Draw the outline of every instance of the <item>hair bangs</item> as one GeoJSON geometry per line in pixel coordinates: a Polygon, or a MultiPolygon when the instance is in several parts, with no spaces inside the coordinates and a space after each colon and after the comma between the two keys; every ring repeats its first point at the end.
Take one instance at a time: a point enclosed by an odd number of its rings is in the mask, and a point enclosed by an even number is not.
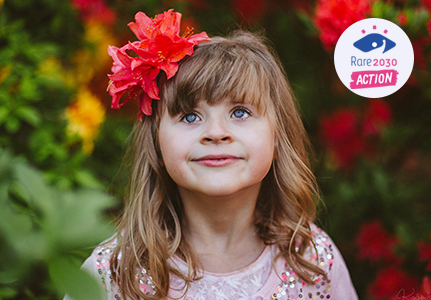
{"type": "Polygon", "coordinates": [[[270,99],[270,80],[264,63],[264,57],[249,45],[222,38],[213,38],[212,41],[203,43],[197,46],[194,54],[181,62],[178,72],[174,78],[167,80],[162,93],[164,102],[166,103],[169,114],[174,116],[194,109],[200,101],[205,101],[211,106],[226,100],[238,103],[250,104],[256,107],[260,112],[265,113],[270,99]]]}

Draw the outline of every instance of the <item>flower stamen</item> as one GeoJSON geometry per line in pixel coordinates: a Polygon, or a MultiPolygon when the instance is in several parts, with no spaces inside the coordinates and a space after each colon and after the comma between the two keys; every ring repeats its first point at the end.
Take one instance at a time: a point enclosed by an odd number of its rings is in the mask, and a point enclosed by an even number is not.
{"type": "Polygon", "coordinates": [[[157,56],[160,60],[164,60],[167,58],[163,55],[162,51],[158,51],[157,56]]]}
{"type": "Polygon", "coordinates": [[[189,28],[191,27],[187,27],[186,31],[184,32],[182,36],[183,38],[187,38],[191,36],[192,34],[193,36],[194,31],[193,33],[194,28],[193,27],[189,28]]]}

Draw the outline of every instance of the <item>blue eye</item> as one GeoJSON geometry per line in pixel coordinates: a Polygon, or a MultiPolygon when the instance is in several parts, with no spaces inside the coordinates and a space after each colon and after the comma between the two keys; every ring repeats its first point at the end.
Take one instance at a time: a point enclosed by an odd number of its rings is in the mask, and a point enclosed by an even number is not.
{"type": "Polygon", "coordinates": [[[197,114],[193,113],[188,113],[184,115],[181,120],[187,123],[192,123],[200,120],[199,116],[197,114]]]}
{"type": "Polygon", "coordinates": [[[232,116],[235,118],[244,119],[250,116],[250,112],[246,109],[242,107],[238,107],[237,109],[236,107],[232,113],[232,116]]]}

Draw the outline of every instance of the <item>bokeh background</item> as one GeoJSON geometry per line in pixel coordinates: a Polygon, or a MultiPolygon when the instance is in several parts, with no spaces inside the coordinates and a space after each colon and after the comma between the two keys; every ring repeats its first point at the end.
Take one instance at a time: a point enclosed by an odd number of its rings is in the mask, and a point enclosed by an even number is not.
{"type": "Polygon", "coordinates": [[[77,299],[96,299],[100,296],[92,279],[78,269],[91,248],[114,233],[114,217],[119,213],[127,179],[127,159],[123,160],[132,126],[137,118],[137,105],[131,101],[120,110],[110,110],[110,98],[106,90],[112,61],[107,52],[108,45],[120,46],[137,39],[125,24],[133,21],[137,10],[152,16],[171,8],[183,14],[182,26],[195,28],[195,32],[205,31],[210,35],[224,35],[238,27],[265,32],[281,59],[301,108],[303,120],[314,147],[313,168],[318,179],[325,205],[320,205],[317,223],[329,233],[343,254],[360,299],[431,299],[431,66],[431,0],[324,0],[310,1],[288,0],[0,0],[0,299],[59,299],[67,291],[77,299]],[[413,72],[406,85],[394,94],[382,99],[367,99],[350,92],[337,77],[333,62],[333,51],[338,38],[348,26],[359,20],[371,17],[384,18],[397,24],[407,33],[414,47],[415,61],[413,72]]]}

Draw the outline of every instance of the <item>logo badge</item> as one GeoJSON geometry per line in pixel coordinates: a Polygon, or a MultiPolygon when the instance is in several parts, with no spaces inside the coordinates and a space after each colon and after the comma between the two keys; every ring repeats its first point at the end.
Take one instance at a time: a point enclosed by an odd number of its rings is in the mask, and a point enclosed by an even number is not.
{"type": "Polygon", "coordinates": [[[345,86],[353,92],[361,96],[369,98],[378,98],[387,96],[399,90],[406,82],[410,76],[414,62],[414,57],[412,45],[408,37],[400,27],[393,23],[383,19],[371,18],[359,21],[353,24],[343,32],[337,43],[334,54],[334,63],[338,76],[345,86]]]}

